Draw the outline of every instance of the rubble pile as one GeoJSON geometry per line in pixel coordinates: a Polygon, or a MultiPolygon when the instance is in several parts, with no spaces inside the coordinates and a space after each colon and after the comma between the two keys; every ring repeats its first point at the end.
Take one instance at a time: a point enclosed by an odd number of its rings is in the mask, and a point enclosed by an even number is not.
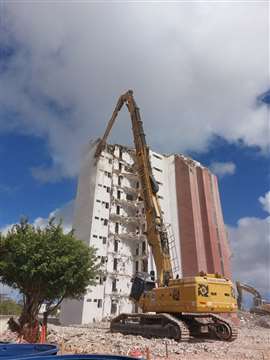
{"type": "MultiPolygon", "coordinates": [[[[60,326],[49,324],[48,333],[48,343],[58,343],[60,349],[60,353],[64,354],[85,353],[96,353],[124,355],[129,355],[133,350],[138,350],[142,352],[145,359],[146,357],[146,349],[149,349],[151,360],[165,359],[168,354],[169,360],[196,360],[200,359],[205,360],[223,359],[230,360],[255,360],[259,359],[270,360],[270,333],[269,329],[270,323],[270,317],[253,314],[246,312],[239,312],[240,323],[238,339],[233,342],[224,342],[212,339],[191,339],[189,343],[175,341],[170,339],[148,339],[140,336],[124,335],[117,333],[112,334],[109,330],[109,322],[105,322],[97,323],[85,326],[60,326]]],[[[0,341],[7,341],[14,342],[18,340],[15,334],[9,331],[6,331],[0,335],[0,341]]]]}
{"type": "Polygon", "coordinates": [[[18,338],[17,334],[9,330],[4,330],[6,331],[0,332],[0,342],[5,342],[10,343],[8,342],[14,343],[18,342],[18,338]]]}
{"type": "Polygon", "coordinates": [[[211,339],[191,339],[189,343],[179,342],[169,339],[148,339],[140,336],[124,335],[117,333],[113,334],[109,332],[109,323],[98,323],[82,327],[75,326],[63,327],[50,325],[48,338],[48,342],[59,343],[62,353],[106,353],[122,355],[127,355],[134,350],[138,349],[145,354],[148,347],[152,359],[166,358],[167,353],[170,360],[208,359],[245,360],[270,359],[270,331],[265,326],[266,321],[265,317],[244,312],[239,313],[240,323],[239,334],[237,340],[233,342],[224,342],[211,339]]]}
{"type": "Polygon", "coordinates": [[[270,315],[259,315],[245,311],[239,311],[240,327],[243,328],[247,328],[251,329],[256,328],[266,328],[270,329],[270,315]]]}

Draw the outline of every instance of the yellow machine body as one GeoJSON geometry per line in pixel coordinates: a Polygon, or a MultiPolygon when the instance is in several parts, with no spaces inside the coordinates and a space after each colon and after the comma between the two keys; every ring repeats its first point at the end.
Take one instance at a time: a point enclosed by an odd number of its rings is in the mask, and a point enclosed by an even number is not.
{"type": "Polygon", "coordinates": [[[155,312],[178,313],[194,313],[198,312],[203,313],[228,313],[237,311],[237,302],[232,282],[231,281],[216,275],[207,274],[206,276],[202,276],[188,277],[181,279],[170,280],[168,287],[163,287],[155,288],[150,291],[144,293],[139,300],[139,306],[142,308],[143,312],[155,312]]]}

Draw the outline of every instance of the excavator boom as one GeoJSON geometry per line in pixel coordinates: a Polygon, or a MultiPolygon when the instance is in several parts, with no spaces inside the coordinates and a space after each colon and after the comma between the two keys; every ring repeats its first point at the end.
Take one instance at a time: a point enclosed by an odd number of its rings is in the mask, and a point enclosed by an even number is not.
{"type": "Polygon", "coordinates": [[[103,137],[98,144],[95,154],[95,158],[98,159],[106,144],[107,139],[119,112],[125,103],[126,104],[131,118],[134,142],[136,153],[136,164],[141,186],[142,195],[144,202],[147,226],[147,239],[152,251],[157,271],[157,279],[159,286],[168,284],[169,279],[172,278],[172,270],[169,251],[168,237],[161,211],[157,195],[158,187],[153,176],[149,156],[149,150],[146,143],[144,131],[139,109],[134,99],[132,90],[126,91],[126,93],[119,97],[117,104],[110,119],[103,137]]]}

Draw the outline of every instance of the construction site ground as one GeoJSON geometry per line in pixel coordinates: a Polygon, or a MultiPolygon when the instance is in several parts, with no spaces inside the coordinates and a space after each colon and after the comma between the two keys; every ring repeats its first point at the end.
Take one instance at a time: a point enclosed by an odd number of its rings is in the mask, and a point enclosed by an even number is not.
{"type": "MultiPolygon", "coordinates": [[[[233,342],[226,342],[210,339],[197,340],[193,339],[187,343],[176,342],[169,339],[149,339],[139,336],[123,335],[119,333],[110,334],[108,322],[97,323],[85,326],[70,326],[66,327],[55,325],[49,325],[48,342],[58,344],[60,348],[60,353],[64,354],[85,353],[92,354],[96,353],[126,355],[135,350],[139,350],[143,353],[148,347],[150,359],[163,359],[200,360],[224,359],[231,360],[270,360],[270,316],[260,316],[244,312],[239,313],[240,322],[238,339],[233,342]]],[[[1,340],[12,341],[12,334],[8,331],[1,334],[1,340]]],[[[146,359],[146,353],[142,356],[146,359]]]]}

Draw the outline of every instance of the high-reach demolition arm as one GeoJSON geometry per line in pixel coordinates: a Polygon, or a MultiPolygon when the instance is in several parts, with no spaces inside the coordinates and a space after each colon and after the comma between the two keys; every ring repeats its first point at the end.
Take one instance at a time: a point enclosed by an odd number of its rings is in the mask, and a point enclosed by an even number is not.
{"type": "Polygon", "coordinates": [[[95,156],[97,160],[106,145],[107,138],[118,114],[124,104],[126,104],[131,117],[133,134],[136,153],[136,165],[140,180],[142,195],[144,202],[147,226],[147,240],[152,250],[157,272],[157,285],[147,274],[141,273],[135,274],[131,288],[130,297],[140,308],[142,312],[136,313],[120,314],[111,321],[111,331],[127,334],[173,338],[177,340],[187,341],[190,335],[197,336],[208,334],[213,334],[220,339],[228,341],[234,340],[237,335],[237,329],[229,320],[222,317],[222,313],[230,314],[237,311],[236,300],[234,296],[233,286],[230,280],[223,278],[217,274],[209,274],[201,273],[196,276],[190,276],[178,279],[173,279],[169,250],[168,238],[157,196],[158,187],[153,176],[149,156],[149,149],[147,145],[138,107],[133,97],[133,92],[129,90],[119,98],[116,106],[103,137],[98,144],[95,156]]]}
{"type": "Polygon", "coordinates": [[[95,158],[98,159],[106,144],[107,139],[119,112],[125,103],[131,116],[134,143],[136,152],[136,165],[140,180],[145,209],[147,225],[147,239],[152,251],[157,271],[157,281],[159,286],[169,285],[167,284],[172,277],[172,270],[169,251],[168,237],[157,196],[158,186],[153,176],[149,156],[149,149],[146,143],[144,131],[139,109],[134,99],[132,90],[126,91],[126,93],[119,97],[117,104],[110,119],[103,137],[98,144],[95,154],[95,158]]]}

